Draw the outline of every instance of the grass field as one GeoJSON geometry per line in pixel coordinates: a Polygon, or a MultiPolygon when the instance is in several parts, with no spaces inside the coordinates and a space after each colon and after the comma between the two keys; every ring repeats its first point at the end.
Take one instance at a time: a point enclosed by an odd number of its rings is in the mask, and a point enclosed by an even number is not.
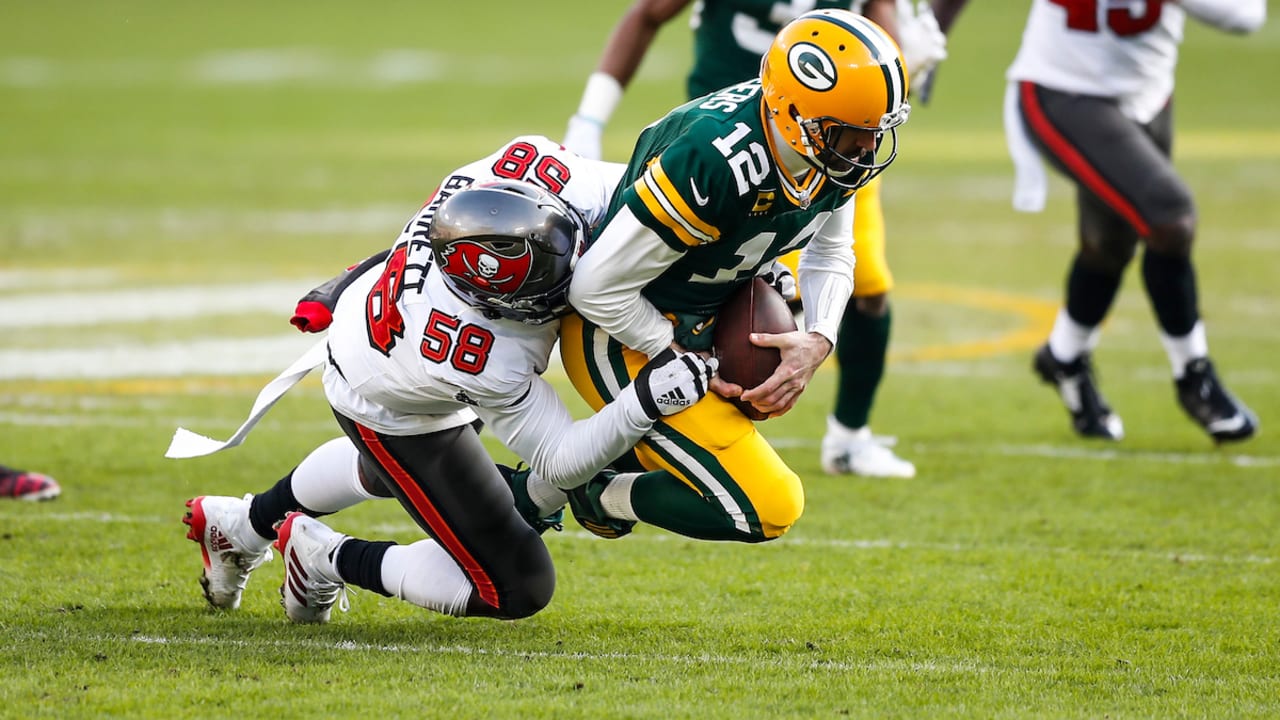
{"type": "MultiPolygon", "coordinates": [[[[808,511],[787,537],[763,546],[698,543],[646,528],[613,543],[576,529],[546,538],[560,570],[556,599],[543,613],[519,622],[450,619],[364,592],[327,627],[291,627],[278,605],[279,560],[254,576],[239,613],[208,611],[197,586],[200,557],[180,521],[188,496],[261,491],[337,430],[314,379],[286,397],[240,449],[182,462],[161,457],[176,425],[224,438],[236,429],[261,385],[311,342],[286,325],[296,297],[344,265],[386,246],[442,173],[523,132],[559,136],[610,28],[627,3],[381,3],[116,0],[109,3],[9,3],[0,26],[0,461],[59,477],[65,496],[49,504],[0,504],[0,718],[89,717],[827,718],[831,717],[1272,718],[1280,716],[1280,327],[1280,202],[1280,102],[1272,91],[1280,57],[1280,24],[1245,40],[1190,26],[1180,66],[1177,159],[1200,204],[1199,281],[1213,354],[1230,386],[1262,416],[1263,434],[1247,444],[1216,449],[1179,411],[1138,274],[1131,273],[1097,355],[1105,390],[1127,424],[1128,439],[1106,446],[1076,440],[1055,397],[1032,380],[1029,353],[1048,331],[1074,241],[1071,190],[1056,178],[1045,214],[1015,215],[999,117],[1004,71],[1017,45],[1026,3],[975,2],[957,25],[932,105],[914,113],[884,187],[891,262],[898,281],[893,361],[873,421],[921,471],[909,482],[825,477],[816,456],[835,376],[822,371],[796,411],[761,427],[806,482],[808,511]]],[[[639,129],[681,98],[690,34],[680,22],[665,30],[610,129],[605,150],[622,160],[639,129]]],[[[370,503],[330,519],[339,531],[410,542],[418,532],[394,503],[370,503]]]]}

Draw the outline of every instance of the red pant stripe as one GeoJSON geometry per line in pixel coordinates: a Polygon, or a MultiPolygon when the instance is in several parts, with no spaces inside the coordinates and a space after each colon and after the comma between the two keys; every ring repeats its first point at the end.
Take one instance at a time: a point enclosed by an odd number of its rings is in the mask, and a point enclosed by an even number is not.
{"type": "Polygon", "coordinates": [[[424,519],[433,532],[435,539],[440,542],[462,567],[483,600],[496,608],[500,607],[497,590],[492,580],[484,569],[474,559],[412,477],[387,450],[375,431],[356,423],[363,441],[392,479],[405,494],[415,509],[424,519]]]}
{"type": "Polygon", "coordinates": [[[1150,228],[1133,205],[1126,200],[1111,184],[1107,182],[1089,162],[1069,141],[1060,134],[1045,115],[1037,97],[1034,83],[1023,81],[1019,86],[1022,109],[1025,117],[1035,133],[1053,154],[1070,170],[1074,177],[1128,222],[1142,238],[1150,237],[1150,228]]]}

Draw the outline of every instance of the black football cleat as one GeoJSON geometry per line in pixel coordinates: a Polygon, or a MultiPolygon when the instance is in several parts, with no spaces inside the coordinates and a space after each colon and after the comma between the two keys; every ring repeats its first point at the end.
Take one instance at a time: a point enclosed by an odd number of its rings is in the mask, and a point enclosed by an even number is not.
{"type": "Polygon", "coordinates": [[[581,526],[594,534],[607,539],[617,539],[630,533],[636,522],[614,518],[608,515],[601,504],[600,497],[615,473],[609,470],[603,470],[586,483],[578,487],[568,491],[569,505],[575,519],[581,526]]]}
{"type": "Polygon", "coordinates": [[[1187,363],[1183,378],[1174,381],[1179,402],[1188,415],[1196,422],[1217,442],[1241,441],[1252,437],[1256,432],[1259,424],[1256,415],[1225,388],[1218,377],[1211,361],[1207,358],[1198,358],[1187,363]]]}
{"type": "Polygon", "coordinates": [[[543,517],[536,504],[530,497],[527,488],[527,481],[532,470],[525,467],[513,468],[498,464],[496,466],[499,472],[507,482],[512,492],[515,503],[515,508],[528,525],[541,535],[551,528],[558,532],[563,530],[563,508],[543,517]]]}
{"type": "Polygon", "coordinates": [[[1064,404],[1071,415],[1074,429],[1080,436],[1116,441],[1124,438],[1123,424],[1119,416],[1114,413],[1098,390],[1090,355],[1086,353],[1069,363],[1062,363],[1055,358],[1045,343],[1034,355],[1033,369],[1045,383],[1055,386],[1064,404]]]}

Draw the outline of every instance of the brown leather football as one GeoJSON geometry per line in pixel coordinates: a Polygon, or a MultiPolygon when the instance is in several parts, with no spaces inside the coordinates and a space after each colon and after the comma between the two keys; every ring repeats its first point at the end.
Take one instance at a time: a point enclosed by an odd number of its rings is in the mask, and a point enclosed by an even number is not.
{"type": "MultiPolygon", "coordinates": [[[[777,348],[758,347],[750,342],[749,333],[780,334],[796,330],[795,319],[791,309],[781,294],[761,278],[755,277],[733,293],[719,310],[713,330],[713,341],[715,354],[719,361],[718,375],[725,381],[740,385],[746,390],[756,387],[770,377],[781,361],[780,352],[777,348]]],[[[735,398],[730,400],[746,415],[753,420],[765,419],[754,407],[735,398]]]]}

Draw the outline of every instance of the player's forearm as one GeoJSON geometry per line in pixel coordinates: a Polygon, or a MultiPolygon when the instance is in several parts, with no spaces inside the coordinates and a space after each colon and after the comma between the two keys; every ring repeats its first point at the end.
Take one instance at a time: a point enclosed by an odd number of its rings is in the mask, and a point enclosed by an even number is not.
{"type": "Polygon", "coordinates": [[[596,70],[589,78],[576,115],[603,126],[607,124],[625,89],[631,81],[648,51],[654,38],[661,27],[688,4],[688,0],[641,0],[628,9],[610,35],[596,70]]]}
{"type": "Polygon", "coordinates": [[[848,302],[853,289],[853,283],[850,275],[839,271],[811,270],[801,272],[801,295],[804,299],[804,329],[811,333],[817,333],[825,337],[834,345],[845,307],[848,302]]]}
{"type": "Polygon", "coordinates": [[[342,273],[311,290],[298,301],[294,314],[290,322],[301,331],[317,333],[327,329],[332,320],[332,314],[342,293],[357,279],[366,272],[376,270],[381,273],[380,267],[391,252],[390,249],[380,252],[355,265],[349,267],[342,273]]]}
{"type": "Polygon", "coordinates": [[[568,490],[583,484],[609,463],[633,447],[654,424],[645,412],[633,387],[621,391],[615,400],[590,417],[574,421],[551,387],[540,379],[535,381],[530,397],[522,406],[495,411],[480,411],[481,416],[499,439],[553,485],[568,490]]]}
{"type": "Polygon", "coordinates": [[[353,281],[372,267],[383,263],[390,253],[390,248],[379,252],[354,265],[349,266],[340,274],[313,289],[301,298],[298,302],[316,302],[322,304],[331,311],[336,305],[338,298],[353,281]]]}
{"type": "Polygon", "coordinates": [[[660,27],[669,19],[652,7],[653,3],[638,2],[625,13],[611,34],[603,52],[597,71],[609,74],[624,88],[631,82],[660,27]]]}
{"type": "Polygon", "coordinates": [[[1251,33],[1261,28],[1266,19],[1266,0],[1177,0],[1187,13],[1197,19],[1227,32],[1242,33],[1251,33]]]}
{"type": "Polygon", "coordinates": [[[671,324],[640,292],[643,288],[673,263],[678,255],[637,220],[625,206],[615,216],[576,266],[569,296],[570,303],[577,312],[626,346],[652,357],[671,345],[674,336],[671,324]]]}
{"type": "Polygon", "coordinates": [[[901,43],[897,19],[897,0],[867,0],[862,9],[862,15],[879,25],[893,38],[895,42],[901,43]]]}
{"type": "Polygon", "coordinates": [[[822,229],[801,252],[798,268],[798,280],[801,296],[804,300],[805,330],[821,334],[834,343],[845,306],[853,289],[854,254],[852,250],[853,238],[854,203],[852,198],[825,222],[822,229]]]}
{"type": "Polygon", "coordinates": [[[950,28],[952,27],[958,15],[967,3],[967,0],[932,0],[931,7],[940,29],[945,33],[949,33],[950,28]]]}

